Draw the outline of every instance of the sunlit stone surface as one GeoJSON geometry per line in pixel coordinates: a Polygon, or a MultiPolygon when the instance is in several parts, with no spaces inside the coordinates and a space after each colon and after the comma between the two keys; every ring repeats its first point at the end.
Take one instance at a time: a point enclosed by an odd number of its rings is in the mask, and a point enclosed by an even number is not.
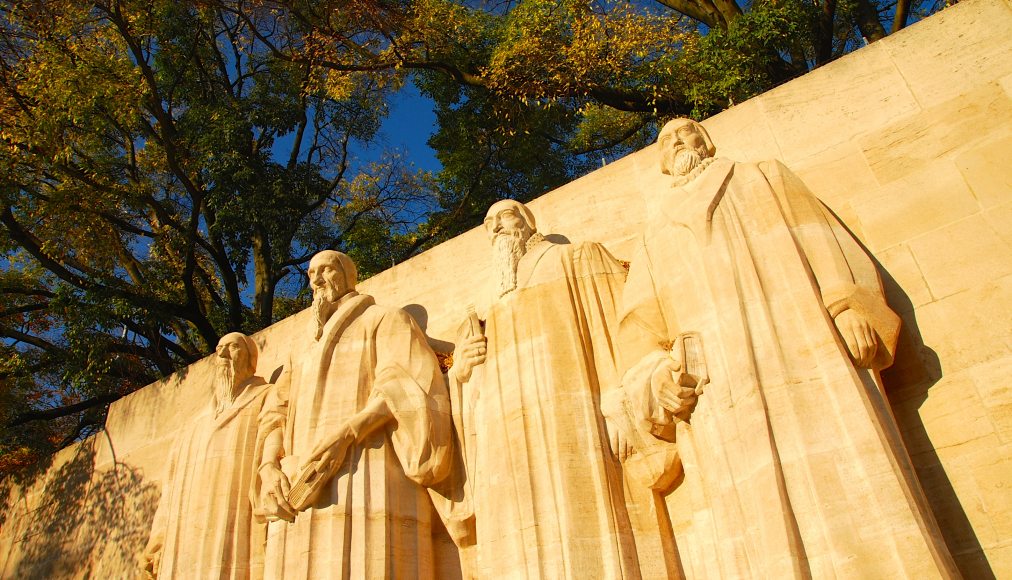
{"type": "MultiPolygon", "coordinates": [[[[517,262],[517,287],[503,295],[486,229],[478,228],[358,285],[382,313],[332,335],[314,331],[316,313],[308,310],[254,335],[266,393],[250,458],[235,456],[236,469],[256,470],[250,488],[239,478],[226,497],[266,498],[261,480],[275,457],[291,484],[323,441],[345,442],[336,473],[302,511],[252,526],[250,545],[264,548],[267,572],[303,575],[333,565],[322,577],[945,577],[952,569],[967,578],[1012,577],[1012,9],[1005,0],[967,0],[907,29],[703,122],[720,158],[674,188],[660,168],[661,150],[652,145],[528,204],[538,230],[548,237],[541,260],[555,260],[535,267],[517,262]],[[429,348],[447,355],[484,325],[485,357],[466,379],[442,377],[429,348]],[[386,391],[361,368],[411,376],[416,390],[386,391]],[[291,401],[306,395],[317,419],[293,415],[291,401]],[[518,324],[517,345],[507,347],[505,310],[518,324]],[[481,412],[498,412],[491,395],[507,395],[499,416],[483,422],[481,412]],[[486,546],[505,545],[516,561],[500,558],[486,546]],[[270,539],[255,544],[256,525],[267,525],[270,539]],[[644,320],[648,330],[626,333],[629,320],[644,320]],[[567,265],[584,267],[587,277],[569,277],[567,265]],[[540,314],[533,295],[555,306],[540,314]],[[717,186],[708,174],[734,171],[717,186]]],[[[105,431],[57,456],[44,472],[3,481],[0,577],[140,577],[159,507],[194,492],[184,485],[172,491],[191,460],[172,450],[213,418],[217,354],[114,404],[105,431]]],[[[193,534],[201,545],[224,546],[210,535],[193,534]]],[[[245,570],[257,575],[256,549],[245,570]]]]}

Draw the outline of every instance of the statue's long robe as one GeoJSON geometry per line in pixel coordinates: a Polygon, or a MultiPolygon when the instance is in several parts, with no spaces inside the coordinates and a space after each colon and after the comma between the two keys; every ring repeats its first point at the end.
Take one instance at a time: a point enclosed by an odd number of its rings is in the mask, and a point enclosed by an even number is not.
{"type": "Polygon", "coordinates": [[[425,487],[445,478],[451,464],[451,420],[446,386],[435,357],[421,330],[404,311],[375,305],[372,297],[353,293],[343,297],[338,308],[325,325],[322,337],[302,354],[302,364],[294,367],[291,383],[285,388],[279,385],[277,402],[262,418],[262,431],[283,427],[283,470],[294,483],[299,469],[318,444],[330,438],[373,397],[383,397],[396,419],[349,450],[341,468],[308,509],[297,514],[295,522],[271,522],[268,532],[265,577],[292,580],[307,578],[431,578],[436,576],[432,538],[433,508],[425,487]]]}
{"type": "Polygon", "coordinates": [[[476,440],[468,450],[479,556],[478,578],[639,578],[635,549],[624,504],[620,471],[610,452],[599,408],[600,390],[617,385],[617,303],[626,271],[600,244],[558,245],[543,240],[522,257],[518,269],[518,288],[492,304],[486,315],[487,361],[475,370],[464,391],[471,415],[465,419],[476,440]]]}
{"type": "Polygon", "coordinates": [[[170,453],[169,468],[152,528],[152,534],[163,534],[164,540],[158,576],[164,578],[260,578],[263,553],[264,525],[253,522],[253,510],[248,496],[255,474],[254,451],[257,439],[258,417],[270,389],[260,377],[254,377],[227,409],[214,418],[212,411],[192,420],[192,427],[179,433],[170,453]]]}
{"type": "Polygon", "coordinates": [[[882,345],[873,365],[877,370],[891,363],[899,320],[886,305],[874,264],[851,236],[791,172],[778,163],[744,164],[718,159],[692,183],[656,193],[650,223],[631,265],[622,324],[623,357],[630,364],[685,331],[701,332],[710,379],[688,426],[679,427],[677,443],[686,474],[681,486],[669,499],[682,567],[690,578],[782,578],[799,577],[924,578],[951,575],[954,568],[920,489],[876,372],[854,367],[830,317],[851,307],[872,323],[882,345]]]}

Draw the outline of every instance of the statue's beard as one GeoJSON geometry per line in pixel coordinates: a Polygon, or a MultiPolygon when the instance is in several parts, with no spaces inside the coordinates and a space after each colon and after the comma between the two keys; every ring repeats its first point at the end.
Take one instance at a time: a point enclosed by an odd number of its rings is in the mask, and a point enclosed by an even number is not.
{"type": "Polygon", "coordinates": [[[672,158],[669,163],[668,167],[672,175],[681,176],[686,176],[700,165],[704,157],[698,150],[683,148],[675,151],[672,158]]]}
{"type": "Polygon", "coordinates": [[[229,359],[219,358],[217,360],[214,384],[215,410],[215,416],[219,415],[228,408],[235,398],[236,374],[233,361],[229,359]]]}
{"type": "Polygon", "coordinates": [[[497,284],[497,297],[502,297],[515,289],[517,285],[517,270],[519,262],[526,252],[526,239],[524,231],[518,230],[504,230],[497,234],[493,240],[494,262],[495,273],[497,284]]]}
{"type": "Polygon", "coordinates": [[[318,341],[322,336],[324,327],[336,308],[336,304],[340,297],[336,288],[329,284],[325,284],[322,286],[314,288],[314,297],[312,305],[313,317],[313,323],[315,327],[315,337],[318,341]]]}

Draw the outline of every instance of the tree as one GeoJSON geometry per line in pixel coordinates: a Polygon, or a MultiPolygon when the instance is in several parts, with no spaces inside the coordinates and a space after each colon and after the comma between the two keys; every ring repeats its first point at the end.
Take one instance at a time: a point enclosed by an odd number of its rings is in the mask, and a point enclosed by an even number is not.
{"type": "Polygon", "coordinates": [[[0,246],[4,252],[0,278],[0,424],[8,426],[0,442],[0,458],[14,465],[66,444],[101,426],[107,403],[206,355],[227,330],[255,331],[307,305],[304,269],[310,256],[323,248],[343,249],[355,258],[366,277],[480,223],[485,208],[502,197],[526,201],[652,141],[659,123],[676,114],[703,118],[778,85],[942,7],[933,0],[536,0],[98,0],[2,0],[0,32],[0,246]],[[439,124],[430,141],[443,167],[436,175],[415,171],[393,152],[377,160],[355,158],[373,139],[385,115],[386,99],[405,82],[413,82],[434,102],[439,124]]]}
{"type": "Polygon", "coordinates": [[[615,158],[652,140],[659,122],[678,114],[703,118],[790,80],[886,34],[886,23],[892,22],[892,32],[941,7],[935,0],[759,0],[522,0],[518,1],[406,0],[263,0],[252,3],[221,0],[229,9],[240,15],[255,9],[270,9],[280,14],[271,49],[280,59],[338,72],[405,71],[436,104],[440,124],[431,142],[444,167],[437,180],[441,190],[441,208],[404,250],[415,251],[477,224],[484,207],[503,196],[527,200],[575,177],[603,159],[615,158]]]}
{"type": "Polygon", "coordinates": [[[274,58],[249,26],[268,30],[275,15],[264,11],[239,17],[213,6],[164,1],[112,0],[87,4],[71,0],[4,3],[0,37],[0,175],[0,244],[5,256],[0,279],[0,393],[5,429],[0,455],[13,466],[74,441],[102,424],[106,404],[209,353],[226,331],[256,331],[308,304],[304,270],[312,254],[324,248],[340,248],[357,257],[365,275],[389,266],[390,248],[375,241],[406,234],[435,203],[430,180],[409,170],[395,155],[370,163],[355,160],[355,147],[372,139],[385,113],[384,96],[398,85],[391,74],[343,74],[274,58]]]}

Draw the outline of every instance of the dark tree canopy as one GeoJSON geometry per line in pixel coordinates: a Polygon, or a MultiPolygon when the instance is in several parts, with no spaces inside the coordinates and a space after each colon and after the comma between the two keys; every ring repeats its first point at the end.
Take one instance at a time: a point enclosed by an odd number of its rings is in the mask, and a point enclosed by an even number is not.
{"type": "Polygon", "coordinates": [[[366,277],[478,224],[486,207],[501,198],[530,199],[652,141],[658,122],[677,114],[702,118],[778,85],[942,7],[913,0],[778,0],[500,1],[408,0],[144,0],[7,0],[0,3],[0,260],[0,473],[28,463],[102,427],[107,404],[208,354],[225,332],[259,330],[309,304],[304,271],[311,255],[329,247],[350,253],[366,277]],[[364,157],[385,119],[388,101],[408,81],[433,101],[438,123],[429,141],[443,167],[435,174],[416,170],[396,150],[364,157]]]}

